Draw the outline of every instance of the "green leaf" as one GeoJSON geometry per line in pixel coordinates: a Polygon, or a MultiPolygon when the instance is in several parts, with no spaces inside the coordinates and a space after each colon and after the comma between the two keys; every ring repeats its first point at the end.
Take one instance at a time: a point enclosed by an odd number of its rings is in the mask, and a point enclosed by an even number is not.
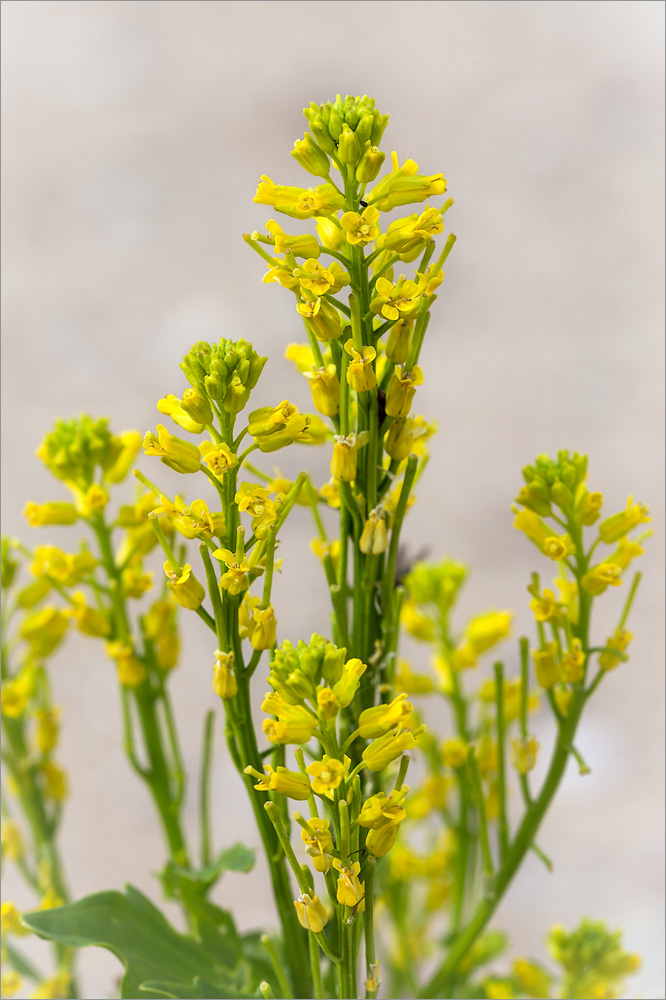
{"type": "Polygon", "coordinates": [[[196,976],[192,984],[155,980],[142,983],[140,988],[142,993],[157,995],[172,1000],[249,1000],[249,998],[261,998],[258,988],[253,994],[238,992],[226,986],[216,986],[203,980],[196,976]]]}
{"type": "Polygon", "coordinates": [[[224,984],[214,996],[231,996],[229,989],[236,985],[229,971],[201,943],[176,931],[157,908],[141,893],[131,886],[126,886],[125,894],[114,891],[97,893],[67,906],[24,914],[23,922],[40,936],[77,948],[95,946],[106,948],[118,957],[126,969],[121,984],[121,997],[137,1000],[141,983],[152,981],[193,984],[197,977],[203,976],[210,982],[224,984]]]}
{"type": "Polygon", "coordinates": [[[200,869],[189,869],[169,860],[160,876],[168,896],[189,899],[196,896],[203,897],[218,880],[224,871],[249,872],[255,863],[255,852],[241,844],[237,843],[221,852],[216,861],[200,869]]]}

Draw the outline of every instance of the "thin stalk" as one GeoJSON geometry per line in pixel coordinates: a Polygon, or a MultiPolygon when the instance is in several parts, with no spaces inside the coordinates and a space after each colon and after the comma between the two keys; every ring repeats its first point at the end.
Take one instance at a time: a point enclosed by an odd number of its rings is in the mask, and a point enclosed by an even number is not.
{"type": "Polygon", "coordinates": [[[495,680],[495,703],[497,722],[498,744],[498,790],[499,804],[498,827],[500,858],[503,862],[507,852],[509,840],[506,793],[505,736],[503,666],[502,662],[496,662],[494,666],[495,680]]]}
{"type": "Polygon", "coordinates": [[[210,811],[210,780],[215,714],[213,710],[209,710],[206,714],[204,728],[200,788],[200,826],[201,848],[201,866],[207,866],[211,860],[211,834],[210,811]]]}
{"type": "Polygon", "coordinates": [[[377,997],[378,986],[373,988],[368,986],[368,982],[376,982],[376,976],[377,968],[374,935],[374,876],[376,864],[375,858],[371,856],[367,859],[365,873],[365,910],[364,919],[365,941],[365,954],[367,974],[366,989],[366,1000],[373,1000],[377,997]]]}

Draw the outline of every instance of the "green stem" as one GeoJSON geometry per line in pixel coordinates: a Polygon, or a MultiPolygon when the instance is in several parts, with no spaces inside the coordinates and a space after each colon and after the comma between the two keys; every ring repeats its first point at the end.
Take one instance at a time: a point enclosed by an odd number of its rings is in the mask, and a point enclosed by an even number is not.
{"type": "Polygon", "coordinates": [[[200,825],[201,847],[201,866],[209,865],[211,858],[211,830],[209,801],[210,803],[210,778],[214,729],[214,722],[215,714],[213,710],[209,710],[205,718],[201,773],[200,788],[200,825]]]}
{"type": "Polygon", "coordinates": [[[320,957],[319,950],[315,934],[309,932],[308,938],[310,961],[314,990],[314,994],[315,1000],[323,1000],[325,994],[324,993],[321,975],[320,957]]]}
{"type": "Polygon", "coordinates": [[[269,956],[278,984],[281,995],[286,1000],[292,1000],[293,994],[285,975],[283,965],[277,953],[274,945],[268,935],[263,934],[260,939],[269,956]]]}
{"type": "Polygon", "coordinates": [[[495,680],[495,702],[497,722],[498,746],[498,790],[499,804],[498,827],[500,859],[502,862],[508,850],[509,839],[506,791],[505,738],[504,699],[504,670],[502,662],[496,662],[494,666],[495,680]]]}
{"type": "MultiPolygon", "coordinates": [[[[376,970],[376,960],[374,934],[374,876],[376,864],[375,858],[371,856],[367,859],[365,874],[365,911],[364,918],[365,940],[365,956],[368,981],[374,981],[376,970]]],[[[373,1000],[377,997],[378,988],[372,989],[366,985],[366,999],[373,1000]]]]}

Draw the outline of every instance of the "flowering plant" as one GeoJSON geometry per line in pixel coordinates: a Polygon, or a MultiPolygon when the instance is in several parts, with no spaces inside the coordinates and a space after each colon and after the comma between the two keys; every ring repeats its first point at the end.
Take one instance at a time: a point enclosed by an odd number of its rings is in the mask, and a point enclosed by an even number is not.
{"type": "Polygon", "coordinates": [[[23,979],[37,982],[33,997],[76,997],[75,950],[91,944],[109,949],[124,963],[121,997],[378,997],[545,997],[612,997],[639,962],[602,923],[586,921],[573,931],[554,927],[548,941],[557,974],[536,960],[517,957],[504,973],[491,969],[508,942],[488,924],[528,851],[550,865],[537,836],[571,757],[587,773],[576,739],[586,705],[607,674],[628,658],[627,620],[641,575],[634,574],[612,635],[593,636],[593,605],[620,587],[632,561],[641,555],[648,508],[629,499],[626,509],[602,518],[603,495],[587,486],[587,457],[565,451],[527,464],[512,513],[541,567],[528,584],[536,637],[519,639],[514,676],[495,658],[492,678],[473,684],[473,670],[511,634],[511,611],[488,609],[459,626],[454,609],[468,569],[450,559],[404,567],[399,540],[435,427],[413,411],[426,333],[455,235],[438,244],[452,202],[442,173],[420,174],[417,163],[393,156],[387,173],[380,144],[388,120],[367,97],[340,99],[304,110],[309,128],[291,154],[318,182],[309,188],[282,186],[263,176],[254,200],[298,221],[314,220],[314,231],[291,235],[275,219],[243,239],[268,266],[263,279],[289,291],[308,340],[288,345],[285,355],[307,379],[315,413],[304,414],[288,400],[252,409],[249,403],[267,362],[245,339],[193,344],[180,366],[188,387],[156,404],[179,430],[114,434],[105,420],[89,417],[57,422],[37,453],[71,497],[25,507],[30,526],[77,525],[88,531],[77,552],[5,539],[2,548],[2,720],[6,769],[2,838],[3,858],[18,865],[40,903],[30,914],[3,903],[3,997],[18,994],[23,979]],[[182,906],[189,933],[177,932],[154,905],[133,887],[70,901],[56,840],[68,781],[56,759],[60,715],[50,696],[48,660],[73,627],[100,644],[117,671],[128,761],[151,795],[166,838],[163,892],[182,906]],[[250,871],[254,854],[241,843],[215,851],[211,837],[209,784],[215,709],[202,724],[199,851],[187,841],[183,821],[186,779],[168,680],[178,661],[180,608],[197,615],[210,634],[210,683],[221,708],[228,752],[247,791],[265,852],[280,932],[240,933],[231,914],[210,898],[225,870],[250,871]],[[330,634],[280,638],[274,605],[280,529],[293,516],[312,516],[317,535],[312,547],[326,577],[331,603],[330,634]],[[292,482],[264,471],[261,456],[297,444],[330,448],[330,480],[319,485],[304,471],[292,482]],[[112,492],[129,474],[143,443],[143,452],[185,477],[184,495],[169,496],[156,472],[136,471],[135,503],[117,506],[112,492]],[[539,788],[531,781],[540,748],[528,719],[543,704],[556,723],[550,762],[539,788]],[[37,970],[13,940],[31,931],[54,942],[56,968],[50,977],[37,970]],[[401,628],[433,651],[433,670],[414,669],[397,652],[401,628]],[[250,687],[259,666],[268,673],[260,726],[253,719],[250,687]],[[512,825],[507,803],[513,785],[522,797],[523,813],[512,825]],[[164,558],[158,590],[146,560],[155,548],[164,558]],[[440,718],[442,702],[450,710],[440,732],[423,720],[440,718]]]}

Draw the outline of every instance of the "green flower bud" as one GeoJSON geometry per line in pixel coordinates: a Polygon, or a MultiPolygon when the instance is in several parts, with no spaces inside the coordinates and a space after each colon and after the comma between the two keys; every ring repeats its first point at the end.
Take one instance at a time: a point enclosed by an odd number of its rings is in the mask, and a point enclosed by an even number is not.
{"type": "Polygon", "coordinates": [[[354,132],[345,124],[339,139],[338,148],[338,155],[342,162],[350,164],[356,164],[360,155],[360,148],[358,140],[354,132]]]}
{"type": "Polygon", "coordinates": [[[367,142],[369,142],[375,120],[375,113],[366,113],[361,118],[355,129],[356,136],[361,146],[362,146],[367,142]]]}

